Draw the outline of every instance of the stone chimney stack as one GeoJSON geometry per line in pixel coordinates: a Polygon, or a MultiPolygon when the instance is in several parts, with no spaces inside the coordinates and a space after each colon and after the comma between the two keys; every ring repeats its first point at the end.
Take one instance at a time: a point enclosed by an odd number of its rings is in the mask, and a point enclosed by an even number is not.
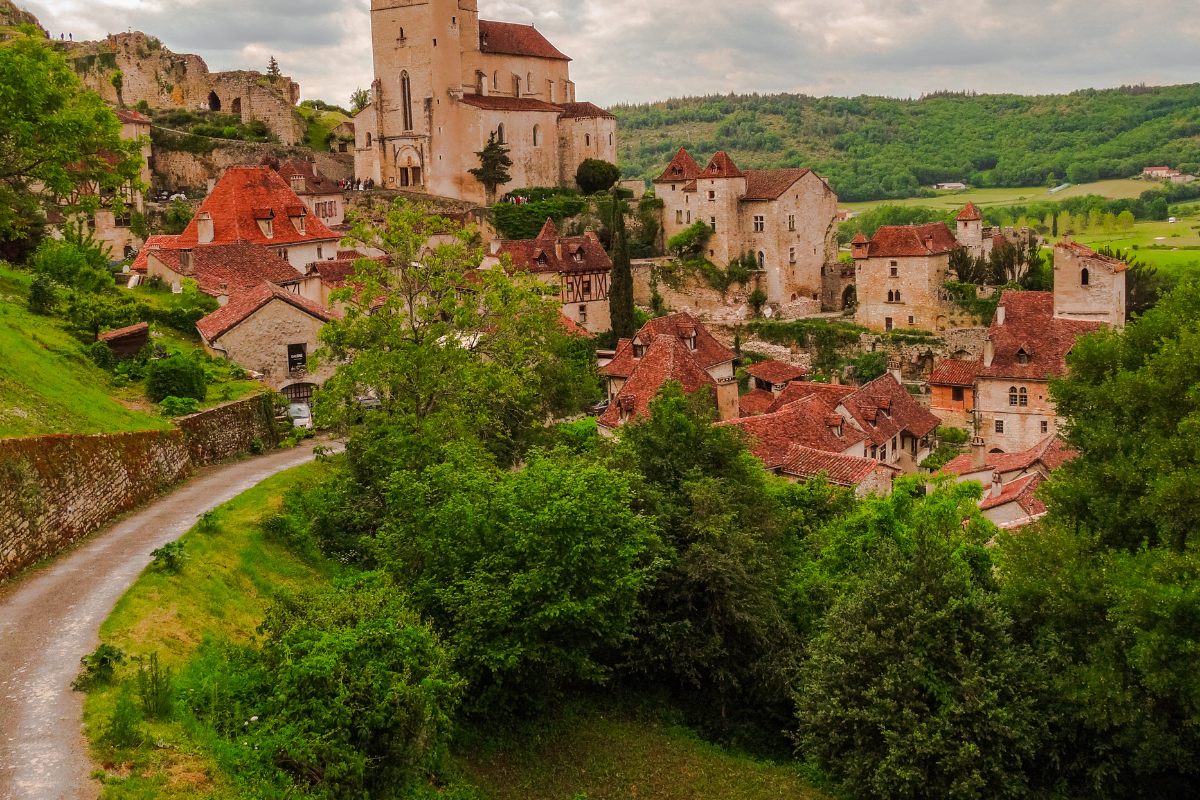
{"type": "Polygon", "coordinates": [[[999,305],[996,311],[995,319],[996,325],[1003,325],[1005,321],[1006,317],[1006,313],[1004,305],[999,305]]]}
{"type": "Polygon", "coordinates": [[[978,470],[986,467],[986,446],[982,437],[976,436],[972,438],[970,445],[971,449],[971,466],[973,470],[978,470]]]}
{"type": "Polygon", "coordinates": [[[999,497],[1002,494],[1003,490],[1000,473],[997,471],[992,474],[991,498],[999,497]]]}
{"type": "Polygon", "coordinates": [[[214,223],[209,212],[202,212],[196,216],[198,243],[203,244],[211,243],[214,239],[215,235],[214,223]]]}
{"type": "Polygon", "coordinates": [[[215,188],[216,182],[215,178],[211,177],[207,179],[207,194],[211,194],[215,188]]]}
{"type": "Polygon", "coordinates": [[[562,256],[562,244],[560,239],[555,245],[556,256],[561,262],[562,256]]]}
{"type": "Polygon", "coordinates": [[[836,386],[837,385],[841,385],[840,372],[833,370],[831,378],[831,384],[836,386]]]}
{"type": "Polygon", "coordinates": [[[899,360],[889,359],[888,364],[888,370],[897,382],[902,384],[901,362],[899,360]]]}
{"type": "Polygon", "coordinates": [[[983,354],[983,363],[984,367],[990,367],[994,361],[995,351],[995,346],[993,341],[990,337],[985,340],[983,354]]]}
{"type": "Polygon", "coordinates": [[[496,255],[499,253],[502,242],[503,241],[501,237],[497,237],[491,241],[490,246],[490,252],[492,255],[496,255]]]}

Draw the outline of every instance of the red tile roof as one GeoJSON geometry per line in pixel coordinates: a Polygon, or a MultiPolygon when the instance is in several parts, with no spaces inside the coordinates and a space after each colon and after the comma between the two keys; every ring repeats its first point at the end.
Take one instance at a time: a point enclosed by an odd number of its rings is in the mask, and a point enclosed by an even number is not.
{"type": "Polygon", "coordinates": [[[833,413],[831,409],[820,397],[812,396],[789,404],[776,412],[715,423],[739,427],[750,437],[750,451],[769,469],[774,469],[784,462],[793,445],[799,444],[826,452],[841,453],[864,440],[863,433],[833,413]],[[841,435],[836,432],[840,423],[841,435]]]}
{"type": "Polygon", "coordinates": [[[890,374],[886,374],[856,389],[841,400],[840,407],[845,409],[864,432],[872,445],[884,444],[904,430],[919,439],[935,430],[942,421],[916,402],[905,388],[890,374]]]}
{"type": "Polygon", "coordinates": [[[640,341],[647,343],[657,337],[664,335],[674,336],[682,341],[691,338],[694,331],[696,339],[696,348],[691,354],[701,368],[708,369],[716,365],[737,359],[737,354],[717,341],[695,317],[685,311],[671,315],[651,319],[635,334],[634,342],[640,341]]]}
{"type": "Polygon", "coordinates": [[[148,333],[148,322],[141,322],[133,325],[114,330],[103,332],[98,335],[97,341],[113,341],[128,336],[148,333]]]}
{"type": "MultiPolygon", "coordinates": [[[[253,166],[234,166],[227,169],[198,211],[210,213],[214,228],[213,245],[245,241],[274,246],[331,240],[339,238],[314,215],[305,213],[305,233],[300,233],[289,218],[288,211],[304,209],[303,202],[277,173],[269,167],[253,166]],[[266,218],[274,214],[273,238],[266,238],[255,219],[266,218]]],[[[198,221],[194,218],[177,241],[179,246],[192,247],[198,244],[198,221]]]]}
{"type": "Polygon", "coordinates": [[[800,179],[811,171],[806,168],[790,168],[788,169],[752,170],[745,172],[746,182],[746,190],[743,200],[773,200],[777,199],[800,179]]]}
{"type": "Polygon", "coordinates": [[[718,151],[712,158],[707,166],[699,177],[708,178],[726,178],[745,177],[725,151],[718,151]]]}
{"type": "Polygon", "coordinates": [[[502,22],[479,20],[480,51],[484,53],[525,56],[570,61],[571,59],[555,48],[541,33],[531,26],[502,22]]]}
{"type": "Polygon", "coordinates": [[[289,283],[297,280],[302,276],[275,252],[255,243],[237,242],[232,244],[200,245],[191,249],[191,266],[185,269],[180,262],[180,249],[161,249],[153,254],[154,258],[177,273],[195,279],[201,292],[214,297],[226,294],[231,296],[269,281],[276,283],[289,283]]]}
{"type": "Polygon", "coordinates": [[[146,241],[131,266],[131,272],[146,273],[148,255],[160,249],[171,249],[177,247],[180,237],[176,235],[151,235],[146,241]]]}
{"type": "Polygon", "coordinates": [[[211,344],[272,301],[278,299],[324,322],[328,322],[339,315],[314,302],[271,283],[263,283],[232,298],[229,303],[211,314],[198,321],[196,327],[206,342],[211,344]]]}
{"type": "Polygon", "coordinates": [[[1067,449],[1056,435],[1052,434],[1028,450],[1015,453],[987,453],[984,467],[976,468],[972,467],[972,458],[970,453],[960,455],[943,466],[940,474],[968,475],[987,470],[1004,474],[1026,470],[1040,462],[1050,472],[1078,455],[1077,451],[1067,449]]]}
{"type": "Polygon", "coordinates": [[[557,104],[562,111],[560,115],[560,119],[589,118],[616,118],[613,114],[589,102],[576,102],[572,103],[563,103],[557,104]]]}
{"type": "Polygon", "coordinates": [[[558,322],[568,335],[575,336],[581,338],[595,338],[595,334],[580,326],[574,321],[560,312],[558,322]]]}
{"type": "MultiPolygon", "coordinates": [[[[1018,504],[1028,517],[1044,513],[1047,509],[1044,503],[1034,496],[1037,489],[1046,479],[1040,472],[1015,480],[1002,486],[1001,494],[993,497],[989,494],[980,504],[981,509],[986,510],[1014,502],[1018,504]]],[[[987,486],[984,491],[989,491],[987,486]]]]}
{"type": "Polygon", "coordinates": [[[785,384],[802,378],[809,373],[807,369],[787,363],[773,360],[769,360],[751,365],[745,368],[747,373],[756,378],[777,385],[785,384]]]}
{"type": "Polygon", "coordinates": [[[117,109],[114,113],[123,124],[151,124],[152,120],[148,117],[135,110],[127,109],[117,109]]]}
{"type": "Polygon", "coordinates": [[[830,483],[846,487],[853,487],[868,477],[878,467],[883,467],[899,474],[899,468],[889,464],[883,464],[877,460],[840,453],[831,453],[800,445],[793,445],[781,466],[781,473],[805,479],[811,479],[823,474],[830,483]]]}
{"type": "Polygon", "coordinates": [[[762,389],[755,389],[739,398],[739,411],[742,418],[766,413],[776,398],[773,392],[762,389]]]}
{"type": "Polygon", "coordinates": [[[925,256],[947,253],[960,248],[959,243],[943,222],[935,222],[922,225],[892,226],[881,226],[870,240],[867,249],[867,257],[874,258],[879,257],[925,256]]]}
{"type": "Polygon", "coordinates": [[[956,221],[983,221],[983,215],[973,203],[969,201],[956,217],[956,221]]]}
{"type": "Polygon", "coordinates": [[[561,110],[559,106],[529,97],[513,97],[494,95],[465,94],[460,101],[467,105],[488,110],[538,112],[559,114],[561,110]]]}
{"type": "Polygon", "coordinates": [[[932,385],[963,387],[973,387],[976,375],[981,365],[981,360],[968,361],[953,359],[949,359],[942,362],[932,373],[928,381],[932,385]]]}
{"type": "Polygon", "coordinates": [[[511,257],[514,268],[535,273],[608,273],[612,267],[612,262],[596,235],[590,231],[579,237],[560,237],[552,220],[548,218],[536,239],[504,241],[500,243],[497,255],[507,254],[511,257]],[[562,256],[558,256],[558,248],[561,244],[562,256]]]}
{"type": "Polygon", "coordinates": [[[621,415],[623,410],[629,419],[635,420],[648,413],[648,405],[656,396],[660,388],[668,381],[678,381],[686,393],[692,393],[705,386],[715,387],[716,383],[708,373],[696,364],[692,354],[677,337],[663,334],[654,339],[649,348],[608,408],[598,419],[598,424],[608,428],[615,428],[621,425],[621,415]]]}
{"type": "Polygon", "coordinates": [[[688,182],[698,177],[703,172],[699,166],[684,148],[680,148],[676,154],[658,178],[654,179],[653,183],[672,182],[688,182]]]}
{"type": "Polygon", "coordinates": [[[791,403],[812,396],[820,397],[830,408],[835,408],[844,397],[854,392],[856,387],[850,386],[797,381],[788,384],[768,410],[774,412],[791,403]]]}
{"type": "Polygon", "coordinates": [[[1084,245],[1074,242],[1060,242],[1055,244],[1056,249],[1062,248],[1071,250],[1078,255],[1085,258],[1099,261],[1107,265],[1112,268],[1114,272],[1121,272],[1127,270],[1127,264],[1119,259],[1110,256],[1104,255],[1084,245]]]}
{"type": "Polygon", "coordinates": [[[994,356],[990,366],[981,365],[978,373],[979,377],[1045,381],[1050,377],[1064,377],[1067,371],[1065,359],[1078,337],[1102,328],[1103,324],[1098,322],[1080,321],[1054,317],[1054,296],[1052,292],[1023,292],[1005,289],[998,305],[1004,308],[1004,323],[999,324],[999,313],[987,332],[994,348],[994,356]],[[1028,357],[1028,363],[1020,364],[1017,357],[1022,349],[1028,357]]]}
{"type": "Polygon", "coordinates": [[[320,195],[341,194],[342,192],[338,184],[322,174],[313,162],[302,160],[290,160],[279,166],[277,171],[284,180],[292,187],[292,177],[299,176],[304,180],[303,188],[298,191],[297,195],[320,195]]]}

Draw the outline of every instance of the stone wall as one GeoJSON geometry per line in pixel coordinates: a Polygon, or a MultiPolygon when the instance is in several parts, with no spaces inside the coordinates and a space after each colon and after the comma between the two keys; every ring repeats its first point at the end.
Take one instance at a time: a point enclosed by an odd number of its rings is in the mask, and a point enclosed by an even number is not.
{"type": "Polygon", "coordinates": [[[257,395],[179,419],[175,430],[94,435],[61,435],[0,439],[0,582],[29,565],[52,554],[151,498],[188,475],[192,469],[249,451],[255,438],[270,446],[277,443],[270,400],[257,395]]]}
{"type": "MultiPolygon", "coordinates": [[[[946,359],[976,360],[982,356],[987,329],[980,327],[951,329],[941,333],[938,337],[909,342],[894,336],[866,333],[859,336],[862,352],[884,352],[890,361],[900,361],[904,381],[925,381],[939,364],[946,359]]],[[[904,331],[895,332],[902,336],[904,331]]]]}
{"type": "Polygon", "coordinates": [[[294,158],[314,160],[318,170],[328,178],[335,181],[352,178],[353,160],[352,155],[299,148],[283,148],[271,144],[230,141],[224,141],[209,154],[169,151],[156,147],[153,152],[155,184],[171,190],[182,188],[203,188],[210,178],[217,179],[230,166],[258,165],[266,155],[272,155],[281,162],[294,158]]]}

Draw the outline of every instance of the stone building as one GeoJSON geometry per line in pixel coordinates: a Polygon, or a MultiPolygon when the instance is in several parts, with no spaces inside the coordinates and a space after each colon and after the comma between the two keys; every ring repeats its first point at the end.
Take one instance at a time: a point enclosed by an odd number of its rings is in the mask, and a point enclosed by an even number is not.
{"type": "MultiPolygon", "coordinates": [[[[110,246],[113,259],[121,260],[132,257],[142,246],[143,242],[131,228],[132,213],[144,213],[145,207],[143,192],[129,187],[123,198],[126,205],[124,213],[119,216],[107,208],[101,208],[88,221],[96,240],[110,246]]],[[[150,165],[152,161],[150,138],[150,119],[137,111],[119,108],[115,113],[122,125],[121,138],[125,140],[141,140],[142,166],[139,175],[139,181],[149,187],[151,179],[150,165]]]]}
{"type": "Polygon", "coordinates": [[[961,245],[969,250],[973,258],[988,258],[994,249],[1008,245],[1026,247],[1034,237],[1027,225],[1018,229],[1013,226],[987,226],[983,224],[983,215],[972,202],[968,202],[956,217],[956,238],[961,245]]]}
{"type": "Polygon", "coordinates": [[[185,279],[195,280],[201,292],[217,299],[222,306],[228,303],[229,299],[269,281],[280,286],[296,284],[305,278],[275,252],[257,243],[241,241],[227,244],[217,244],[189,249],[156,246],[146,248],[145,273],[147,278],[160,277],[177,292],[185,279]]]}
{"type": "Polygon", "coordinates": [[[1127,265],[1116,258],[1100,254],[1085,246],[1071,241],[1069,234],[1054,246],[1054,316],[1058,318],[1101,322],[1120,330],[1125,324],[1126,275],[1127,265]]]}
{"type": "Polygon", "coordinates": [[[983,493],[979,504],[985,518],[1003,528],[1020,527],[1036,520],[1046,513],[1046,506],[1036,495],[1037,489],[1062,464],[1076,455],[1074,451],[1066,450],[1057,435],[1049,435],[1030,449],[1014,453],[987,453],[984,440],[977,437],[972,441],[970,453],[957,457],[942,468],[939,474],[952,476],[956,482],[974,480],[983,485],[983,493]]]}
{"type": "Polygon", "coordinates": [[[591,333],[600,333],[610,330],[609,284],[612,262],[594,232],[589,228],[583,237],[561,237],[552,220],[548,219],[538,237],[531,240],[492,240],[490,254],[480,265],[485,268],[499,266],[502,256],[509,255],[513,269],[527,271],[558,288],[563,317],[591,333]]]}
{"type": "Polygon", "coordinates": [[[336,182],[326,177],[316,166],[314,162],[305,160],[290,160],[278,166],[277,171],[284,180],[288,182],[293,192],[302,199],[308,208],[310,213],[330,228],[341,226],[345,220],[345,210],[344,193],[336,182]]]}
{"type": "Polygon", "coordinates": [[[317,303],[272,283],[264,282],[232,299],[228,304],[200,320],[196,325],[206,352],[216,357],[223,357],[248,370],[262,374],[264,383],[294,401],[309,401],[315,388],[334,374],[337,365],[325,362],[314,373],[309,371],[308,357],[320,346],[318,335],[322,327],[334,317],[335,313],[317,303]]]}
{"type": "Polygon", "coordinates": [[[943,424],[973,432],[974,413],[975,409],[974,392],[975,383],[981,360],[974,358],[967,360],[952,358],[944,361],[934,369],[928,380],[930,391],[930,411],[941,419],[943,424]]]}
{"type": "Polygon", "coordinates": [[[942,309],[944,286],[950,275],[949,255],[961,246],[943,222],[912,226],[881,226],[870,240],[860,232],[851,243],[856,275],[857,323],[876,330],[890,331],[899,327],[931,331],[943,330],[948,324],[942,309]]]}
{"type": "Polygon", "coordinates": [[[666,240],[701,220],[713,229],[705,257],[722,268],[748,252],[753,254],[766,279],[761,283],[770,304],[781,305],[803,298],[820,301],[823,265],[837,261],[837,197],[824,179],[807,169],[739,170],[725,152],[718,152],[702,170],[687,151],[682,148],[654,181],[656,196],[664,202],[662,226],[666,240]]]}
{"type": "Polygon", "coordinates": [[[499,191],[536,186],[573,185],[577,166],[588,157],[616,163],[616,119],[593,104],[577,102],[568,67],[570,60],[531,26],[479,20],[477,0],[433,0],[420,4],[405,0],[371,0],[374,71],[370,104],[355,116],[355,175],[389,188],[421,188],[436,195],[481,203],[491,202],[482,185],[467,171],[480,165],[477,156],[493,134],[510,150],[512,180],[499,191]]]}
{"type": "Polygon", "coordinates": [[[141,32],[111,34],[104,41],[72,43],[65,56],[86,88],[98,94],[111,104],[133,106],[144,100],[153,109],[211,110],[233,115],[245,123],[259,119],[288,146],[303,142],[308,127],[294,107],[300,100],[300,86],[288,77],[264,75],[254,71],[211,73],[203,59],[196,55],[176,54],[164,48],[160,41],[141,32]],[[110,81],[117,70],[122,72],[122,88],[120,96],[110,81]]]}

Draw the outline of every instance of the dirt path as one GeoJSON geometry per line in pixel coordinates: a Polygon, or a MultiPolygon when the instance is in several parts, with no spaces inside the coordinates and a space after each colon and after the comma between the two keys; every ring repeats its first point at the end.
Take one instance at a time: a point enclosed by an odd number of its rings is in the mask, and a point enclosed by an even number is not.
{"type": "Polygon", "coordinates": [[[150,560],[150,551],[178,538],[194,524],[199,515],[250,489],[272,475],[314,459],[311,447],[302,446],[238,463],[207,468],[168,495],[157,500],[20,583],[0,600],[0,800],[35,798],[39,800],[91,800],[99,795],[99,785],[89,777],[94,768],[82,730],[83,694],[70,690],[70,683],[78,673],[80,658],[99,644],[98,628],[150,560]]]}

